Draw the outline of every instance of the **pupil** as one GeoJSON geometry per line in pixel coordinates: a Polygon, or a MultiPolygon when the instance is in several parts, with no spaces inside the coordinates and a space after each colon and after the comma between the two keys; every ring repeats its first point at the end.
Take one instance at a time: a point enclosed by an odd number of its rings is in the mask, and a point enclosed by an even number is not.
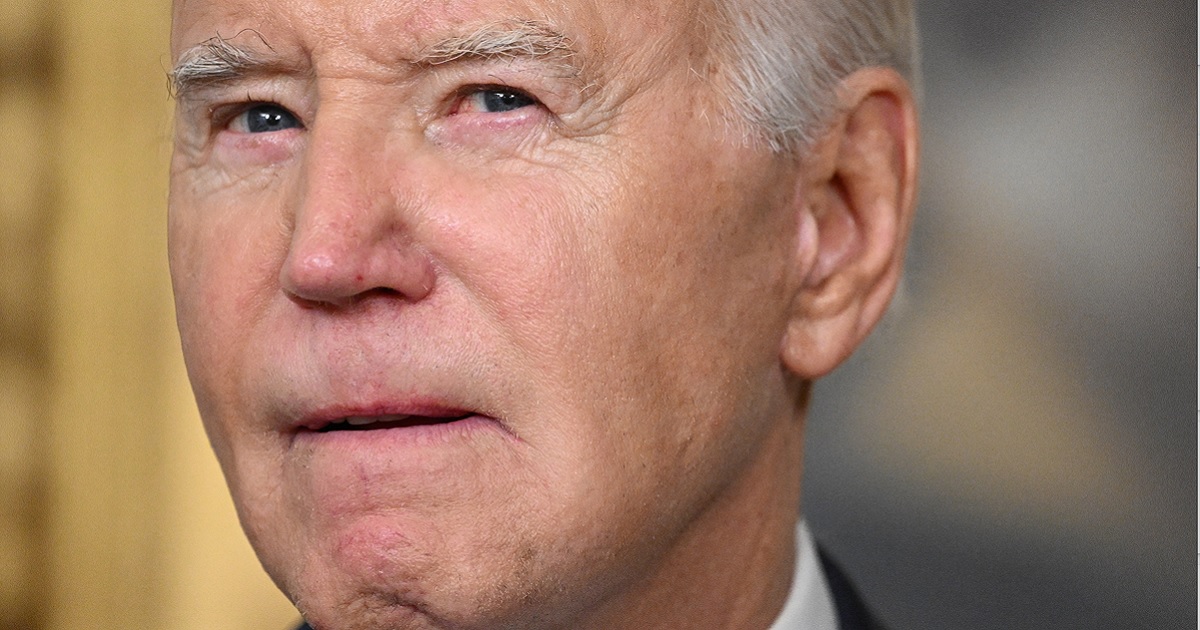
{"type": "Polygon", "coordinates": [[[507,91],[489,91],[484,94],[484,104],[488,111],[497,112],[503,112],[518,109],[532,104],[533,100],[523,94],[507,91]]]}
{"type": "Polygon", "coordinates": [[[280,108],[272,106],[261,106],[253,108],[249,113],[247,124],[251,133],[263,133],[277,131],[293,127],[291,115],[280,108]]]}

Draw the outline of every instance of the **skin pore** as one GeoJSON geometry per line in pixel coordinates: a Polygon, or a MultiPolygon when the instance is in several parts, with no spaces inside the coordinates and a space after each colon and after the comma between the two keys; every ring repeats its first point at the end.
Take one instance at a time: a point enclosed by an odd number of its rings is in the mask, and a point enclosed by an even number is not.
{"type": "Polygon", "coordinates": [[[915,118],[904,82],[883,70],[847,82],[846,112],[806,159],[773,154],[730,132],[706,55],[701,4],[688,2],[492,1],[185,0],[176,3],[172,38],[178,108],[170,203],[170,258],[182,343],[198,405],[247,532],[266,569],[317,630],[428,628],[766,628],[784,603],[793,562],[808,381],[830,370],[866,335],[896,286],[915,180],[915,118]]]}

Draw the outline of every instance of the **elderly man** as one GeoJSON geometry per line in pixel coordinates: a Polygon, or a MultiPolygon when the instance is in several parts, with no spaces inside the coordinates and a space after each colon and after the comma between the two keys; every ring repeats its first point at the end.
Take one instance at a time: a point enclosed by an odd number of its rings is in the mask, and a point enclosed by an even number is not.
{"type": "Polygon", "coordinates": [[[183,347],[199,407],[249,538],[269,574],[316,630],[477,629],[850,629],[862,615],[821,560],[799,518],[804,425],[811,383],[843,361],[878,322],[897,284],[913,208],[917,163],[916,113],[909,84],[915,43],[911,2],[891,0],[446,0],[177,0],[173,20],[174,83],[178,104],[170,206],[170,259],[183,347]]]}

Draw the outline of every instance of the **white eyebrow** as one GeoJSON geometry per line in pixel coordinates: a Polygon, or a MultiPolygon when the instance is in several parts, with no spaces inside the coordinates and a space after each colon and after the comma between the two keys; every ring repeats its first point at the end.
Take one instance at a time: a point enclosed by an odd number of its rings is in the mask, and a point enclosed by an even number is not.
{"type": "MultiPolygon", "coordinates": [[[[574,61],[576,52],[569,38],[548,24],[535,21],[506,21],[486,25],[469,34],[447,37],[420,51],[415,59],[403,60],[409,66],[435,66],[454,63],[495,59],[532,59],[552,62],[568,78],[577,77],[582,71],[574,61]]],[[[236,81],[250,75],[281,70],[289,64],[278,58],[232,43],[232,39],[217,35],[186,50],[168,75],[173,96],[184,99],[189,92],[207,86],[236,81]]],[[[253,34],[267,50],[272,48],[258,31],[247,30],[234,35],[253,34]]]]}
{"type": "MultiPolygon", "coordinates": [[[[184,51],[175,66],[168,74],[172,95],[178,98],[199,87],[236,79],[260,70],[272,64],[259,53],[232,43],[230,39],[222,37],[219,34],[184,51]]],[[[253,33],[268,50],[269,45],[257,31],[247,30],[236,34],[253,33]]]]}
{"type": "Polygon", "coordinates": [[[570,60],[576,55],[571,40],[564,34],[545,23],[534,21],[514,21],[489,24],[468,35],[449,37],[425,49],[417,63],[437,65],[463,60],[476,59],[509,58],[555,59],[577,72],[570,60]]]}

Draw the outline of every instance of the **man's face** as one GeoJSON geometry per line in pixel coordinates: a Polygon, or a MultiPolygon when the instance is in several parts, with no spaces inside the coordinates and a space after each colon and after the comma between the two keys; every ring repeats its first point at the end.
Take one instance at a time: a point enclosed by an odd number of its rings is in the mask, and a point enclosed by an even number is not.
{"type": "Polygon", "coordinates": [[[796,185],[786,166],[727,128],[697,9],[684,3],[520,0],[406,1],[186,0],[174,12],[174,55],[218,34],[253,57],[185,85],[180,97],[170,203],[171,266],[183,345],[198,404],[249,536],[271,576],[317,624],[335,627],[528,627],[543,623],[583,623],[585,612],[629,589],[669,553],[675,540],[748,470],[791,401],[778,353],[789,305],[796,216],[785,208],[796,185]]]}

